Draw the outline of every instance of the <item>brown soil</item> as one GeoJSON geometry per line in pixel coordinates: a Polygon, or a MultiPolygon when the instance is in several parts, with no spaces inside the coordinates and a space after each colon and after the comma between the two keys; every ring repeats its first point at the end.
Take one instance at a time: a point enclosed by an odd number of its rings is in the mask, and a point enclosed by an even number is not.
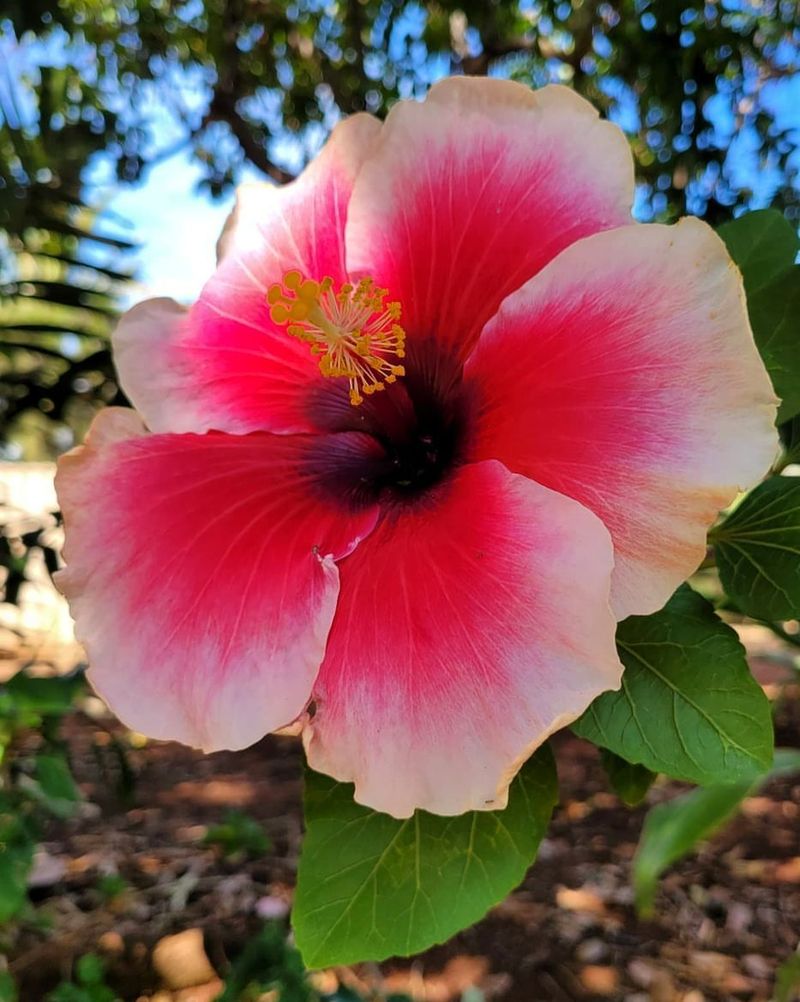
{"type": "MultiPolygon", "coordinates": [[[[745,802],[742,813],[695,856],[675,866],[662,881],[655,919],[638,921],[631,902],[630,865],[646,808],[626,809],[610,791],[594,750],[567,733],[556,738],[562,800],[537,860],[521,887],[478,925],[424,955],[357,971],[360,979],[409,992],[425,1002],[447,1002],[472,982],[497,1002],[539,1002],[604,999],[665,1002],[739,999],[768,1002],[777,967],[797,948],[800,935],[800,776],[779,779],[745,802]]],[[[151,742],[128,752],[136,778],[129,802],[117,793],[110,734],[126,735],[115,725],[77,714],[65,728],[86,804],[77,818],[52,826],[35,874],[40,885],[32,891],[39,918],[49,920],[50,929],[29,922],[17,933],[8,958],[21,987],[21,1002],[37,1002],[70,971],[73,959],[91,950],[108,955],[111,984],[125,1001],[148,997],[160,987],[151,960],[152,946],[166,934],[201,927],[211,963],[221,972],[261,924],[257,909],[290,902],[301,835],[301,775],[299,747],[292,738],[270,738],[243,752],[205,756],[174,744],[151,742]],[[262,822],[273,842],[272,852],[257,861],[233,863],[200,843],[205,829],[234,806],[262,822]],[[128,889],[108,903],[99,892],[98,880],[118,872],[128,889]]],[[[797,687],[770,685],[781,696],[777,716],[779,744],[800,745],[800,706],[797,687]]],[[[679,786],[664,782],[650,792],[649,804],[674,795],[679,786]]],[[[762,675],[776,672],[765,662],[762,675]]]]}

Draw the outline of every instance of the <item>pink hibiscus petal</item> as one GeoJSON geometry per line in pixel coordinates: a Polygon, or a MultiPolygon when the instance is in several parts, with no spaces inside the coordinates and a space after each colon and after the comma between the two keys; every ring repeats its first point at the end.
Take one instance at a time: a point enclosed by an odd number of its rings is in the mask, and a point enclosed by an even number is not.
{"type": "MultiPolygon", "coordinates": [[[[56,483],[67,529],[66,569],[59,574],[59,585],[70,600],[78,637],[88,649],[91,682],[126,724],[153,737],[177,740],[206,749],[242,748],[296,717],[306,704],[323,654],[339,588],[339,574],[335,561],[349,553],[372,528],[378,515],[375,506],[353,511],[329,501],[317,488],[308,462],[319,442],[301,436],[249,435],[148,435],[134,413],[114,408],[99,414],[86,445],[61,459],[56,483]]],[[[327,448],[356,451],[363,446],[357,435],[344,435],[327,448]]]]}
{"type": "Polygon", "coordinates": [[[291,432],[312,430],[305,404],[308,388],[323,381],[307,346],[287,334],[285,327],[272,324],[266,300],[267,288],[294,268],[315,279],[329,274],[338,282],[345,280],[344,229],[353,180],[360,163],[381,128],[378,121],[367,115],[354,115],[336,127],[319,156],[295,182],[282,187],[266,184],[245,185],[239,192],[237,207],[220,241],[221,263],[190,311],[166,299],[146,301],[124,315],[114,336],[115,359],[123,388],[154,432],[201,432],[212,429],[238,433],[260,430],[291,432]]]}
{"type": "Polygon", "coordinates": [[[486,328],[465,370],[467,391],[474,394],[476,426],[470,455],[473,459],[498,458],[511,469],[578,500],[599,515],[610,530],[616,548],[612,600],[618,618],[658,610],[678,585],[693,572],[704,556],[707,530],[721,508],[765,474],[775,454],[775,398],[751,334],[739,275],[722,243],[708,226],[691,217],[674,226],[638,225],[598,234],[569,247],[547,268],[506,301],[486,328]]]}
{"type": "Polygon", "coordinates": [[[586,508],[492,462],[464,467],[417,504],[389,511],[370,536],[342,565],[342,591],[304,735],[310,767],[356,785],[356,801],[398,817],[408,817],[416,807],[449,816],[473,809],[496,809],[505,806],[508,786],[523,762],[548,735],[577,717],[599,692],[618,686],[621,672],[614,645],[615,624],[608,601],[613,554],[607,530],[586,508]]]}
{"type": "Polygon", "coordinates": [[[347,261],[352,273],[367,272],[404,305],[402,319],[412,352],[414,339],[433,338],[463,359],[502,299],[533,275],[566,246],[587,234],[629,222],[634,189],[632,157],[625,137],[616,126],[600,120],[593,106],[565,87],[551,86],[535,91],[509,81],[461,77],[436,83],[423,103],[400,102],[391,109],[372,155],[366,160],[356,180],[346,226],[347,261]]]}

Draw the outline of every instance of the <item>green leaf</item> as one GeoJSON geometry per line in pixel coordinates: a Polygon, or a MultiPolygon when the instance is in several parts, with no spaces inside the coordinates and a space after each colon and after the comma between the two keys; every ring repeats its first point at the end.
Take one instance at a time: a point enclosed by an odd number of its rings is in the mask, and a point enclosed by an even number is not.
{"type": "Polygon", "coordinates": [[[44,677],[34,677],[23,671],[19,671],[6,683],[0,687],[0,712],[7,712],[12,708],[17,711],[32,711],[42,716],[59,716],[69,711],[79,693],[84,689],[83,675],[44,677]]]}
{"type": "Polygon", "coordinates": [[[720,580],[726,592],[741,611],[753,617],[770,621],[790,619],[800,615],[800,477],[772,477],[754,489],[710,536],[714,544],[720,580]]]}
{"type": "Polygon", "coordinates": [[[718,231],[732,257],[742,272],[747,297],[748,311],[756,342],[777,393],[782,399],[777,421],[786,421],[800,411],[800,268],[794,265],[800,246],[796,229],[777,210],[767,209],[746,214],[720,227],[718,231]]]}
{"type": "Polygon", "coordinates": [[[305,805],[307,831],[300,862],[293,917],[296,941],[308,967],[320,967],[411,954],[443,941],[474,922],[518,884],[533,861],[558,796],[553,754],[544,746],[527,762],[511,786],[508,808],[500,812],[472,812],[450,819],[418,811],[410,819],[398,820],[354,803],[352,786],[337,783],[319,774],[307,771],[305,805]]]}
{"type": "Polygon", "coordinates": [[[38,755],[35,762],[35,778],[38,788],[35,793],[45,807],[56,816],[64,818],[74,813],[77,804],[82,798],[72,776],[67,758],[63,753],[49,752],[38,755]]]}
{"type": "Polygon", "coordinates": [[[264,992],[274,989],[282,1002],[311,1002],[318,997],[308,983],[307,973],[297,950],[287,942],[286,930],[283,923],[267,922],[259,933],[248,940],[226,976],[224,992],[216,998],[216,1002],[242,1002],[246,999],[262,997],[264,992]]]}
{"type": "Polygon", "coordinates": [[[800,953],[795,953],[782,963],[776,972],[774,996],[774,1002],[795,1002],[800,986],[800,953]]]}
{"type": "Polygon", "coordinates": [[[17,1002],[18,996],[16,985],[12,976],[8,971],[0,971],[0,1002],[17,1002]]]}
{"type": "Polygon", "coordinates": [[[618,625],[617,644],[625,670],[620,691],[603,693],[572,727],[582,737],[652,771],[704,785],[737,781],[767,769],[772,763],[773,734],[769,703],[749,671],[744,651],[735,632],[719,619],[708,602],[686,586],[682,586],[662,611],[649,616],[632,616],[618,625]]]}
{"type": "Polygon", "coordinates": [[[105,964],[101,957],[96,954],[90,954],[82,955],[78,960],[76,966],[76,972],[77,980],[83,985],[87,987],[100,986],[104,984],[105,978],[105,964]]]}
{"type": "Polygon", "coordinates": [[[698,842],[720,827],[735,811],[754,785],[752,780],[744,780],[734,784],[700,788],[652,809],[646,817],[639,846],[633,864],[633,878],[636,906],[639,913],[644,916],[652,915],[658,878],[671,864],[689,853],[698,842]]]}
{"type": "Polygon", "coordinates": [[[637,806],[645,797],[657,774],[641,765],[629,762],[606,749],[601,749],[601,762],[613,789],[625,804],[632,807],[637,806]]]}
{"type": "Polygon", "coordinates": [[[795,416],[794,418],[782,424],[779,430],[783,450],[783,454],[780,460],[781,468],[796,463],[800,463],[800,416],[795,416]]]}
{"type": "Polygon", "coordinates": [[[781,212],[773,208],[750,212],[720,226],[717,232],[726,244],[728,251],[742,273],[748,297],[792,266],[800,248],[800,241],[795,227],[785,219],[781,212]]]}
{"type": "Polygon", "coordinates": [[[254,819],[243,812],[236,810],[229,810],[226,814],[222,823],[209,827],[203,839],[204,844],[218,846],[226,857],[238,854],[257,856],[267,853],[271,847],[271,841],[261,825],[254,819]]]}
{"type": "Polygon", "coordinates": [[[27,900],[27,879],[32,865],[35,846],[34,841],[23,824],[13,816],[7,815],[0,827],[0,923],[7,922],[19,912],[27,900]]]}
{"type": "Polygon", "coordinates": [[[118,1002],[118,995],[107,986],[105,977],[106,969],[105,963],[101,957],[95,954],[86,954],[79,958],[76,965],[74,982],[63,982],[52,992],[47,997],[47,1002],[118,1002]]]}
{"type": "Polygon", "coordinates": [[[754,779],[746,779],[734,784],[705,787],[680,796],[651,810],[646,817],[638,849],[633,862],[633,878],[636,906],[641,915],[652,915],[658,878],[671,864],[688,854],[698,842],[712,834],[737,810],[742,800],[768,780],[779,774],[800,770],[800,752],[793,749],[779,749],[775,754],[775,763],[771,770],[754,779]]]}
{"type": "Polygon", "coordinates": [[[129,888],[129,884],[120,874],[114,873],[101,875],[97,882],[96,889],[105,901],[110,902],[120,898],[129,888]]]}
{"type": "Polygon", "coordinates": [[[782,401],[778,413],[778,423],[785,422],[800,412],[800,267],[795,266],[772,281],[762,288],[748,296],[748,310],[757,346],[771,378],[775,391],[782,401]]]}

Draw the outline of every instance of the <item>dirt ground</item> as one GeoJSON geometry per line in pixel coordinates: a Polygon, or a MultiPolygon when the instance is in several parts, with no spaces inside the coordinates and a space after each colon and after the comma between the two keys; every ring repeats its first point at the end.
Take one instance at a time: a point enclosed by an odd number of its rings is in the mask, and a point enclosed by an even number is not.
{"type": "MultiPolygon", "coordinates": [[[[740,999],[765,1002],[771,998],[776,968],[798,948],[800,925],[800,776],[781,778],[744,803],[742,813],[695,856],[677,865],[662,881],[654,920],[638,921],[632,905],[630,866],[646,808],[627,809],[610,791],[594,749],[565,732],[556,738],[562,799],[539,857],[520,888],[476,926],[421,956],[336,975],[407,992],[421,1002],[451,1002],[472,984],[498,1002],[620,999],[626,1002],[696,1002],[740,999]]],[[[20,930],[8,960],[21,986],[21,1002],[40,1002],[83,952],[98,951],[108,957],[111,984],[125,1001],[150,998],[159,987],[151,950],[163,936],[192,928],[202,929],[210,963],[221,972],[267,915],[280,914],[290,903],[301,836],[301,759],[296,741],[272,737],[245,751],[206,756],[171,743],[147,742],[127,753],[136,779],[127,798],[120,793],[111,736],[126,733],[107,718],[91,713],[72,717],[65,727],[74,764],[86,801],[77,817],[53,825],[36,865],[33,895],[40,921],[20,930]],[[231,862],[201,842],[207,826],[219,822],[228,808],[239,808],[262,823],[274,844],[268,855],[250,862],[231,862]],[[112,873],[124,878],[124,890],[110,898],[102,893],[102,878],[112,873]]],[[[787,662],[767,644],[766,655],[755,659],[755,670],[776,702],[779,745],[800,746],[800,693],[787,662]]],[[[650,804],[674,795],[678,784],[660,783],[647,796],[650,804]]]]}

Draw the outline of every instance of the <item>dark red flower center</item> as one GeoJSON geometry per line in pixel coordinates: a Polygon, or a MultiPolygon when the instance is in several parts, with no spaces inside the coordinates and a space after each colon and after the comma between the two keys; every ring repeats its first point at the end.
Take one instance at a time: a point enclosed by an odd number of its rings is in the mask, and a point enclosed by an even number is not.
{"type": "Polygon", "coordinates": [[[357,409],[350,405],[347,384],[339,380],[317,386],[309,401],[310,417],[320,431],[331,433],[320,438],[314,459],[317,474],[324,488],[356,503],[393,502],[402,504],[417,500],[446,477],[462,461],[467,425],[467,408],[462,389],[461,364],[444,357],[434,339],[425,340],[411,337],[407,343],[405,377],[365,401],[357,409]]]}

